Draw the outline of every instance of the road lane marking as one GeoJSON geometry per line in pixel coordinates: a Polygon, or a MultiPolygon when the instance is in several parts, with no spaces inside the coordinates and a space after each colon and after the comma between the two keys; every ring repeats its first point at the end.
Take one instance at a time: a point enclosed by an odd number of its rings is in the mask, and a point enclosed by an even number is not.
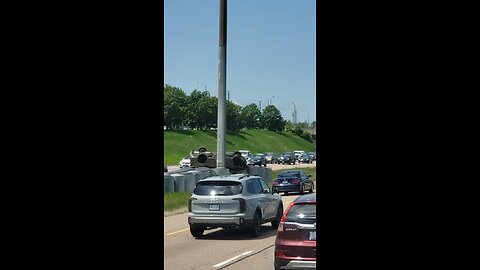
{"type": "Polygon", "coordinates": [[[243,256],[250,254],[253,251],[248,251],[246,252],[245,252],[232,258],[222,262],[218,264],[213,266],[213,268],[217,268],[222,266],[226,264],[243,256]]]}
{"type": "Polygon", "coordinates": [[[187,231],[190,229],[188,228],[181,230],[166,234],[166,236],[172,235],[175,234],[182,232],[187,231]]]}

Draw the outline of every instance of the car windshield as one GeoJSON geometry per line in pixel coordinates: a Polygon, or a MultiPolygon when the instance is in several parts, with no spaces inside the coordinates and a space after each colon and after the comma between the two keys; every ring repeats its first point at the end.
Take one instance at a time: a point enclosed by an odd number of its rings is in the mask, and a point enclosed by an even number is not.
{"type": "Polygon", "coordinates": [[[283,171],[285,172],[281,172],[278,176],[279,177],[298,177],[300,176],[300,172],[298,171],[283,171]]]}
{"type": "Polygon", "coordinates": [[[289,156],[292,154],[288,152],[284,153],[281,154],[285,156],[289,156]]]}
{"type": "Polygon", "coordinates": [[[316,222],[316,204],[297,204],[292,206],[288,212],[286,216],[286,220],[284,221],[291,222],[298,222],[304,224],[312,224],[316,222]]]}
{"type": "Polygon", "coordinates": [[[264,156],[260,155],[256,155],[252,157],[255,159],[260,159],[264,156]]]}
{"type": "Polygon", "coordinates": [[[203,181],[198,183],[194,191],[194,194],[199,195],[225,196],[240,194],[242,193],[243,186],[239,182],[227,181],[203,181]]]}

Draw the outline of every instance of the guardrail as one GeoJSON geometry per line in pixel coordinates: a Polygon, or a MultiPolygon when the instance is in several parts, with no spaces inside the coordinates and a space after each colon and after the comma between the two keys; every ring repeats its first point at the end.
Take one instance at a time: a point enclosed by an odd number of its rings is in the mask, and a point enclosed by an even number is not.
{"type": "MultiPolygon", "coordinates": [[[[193,193],[193,189],[194,189],[199,180],[212,176],[219,175],[230,175],[229,169],[225,168],[212,168],[200,167],[198,168],[184,168],[170,172],[165,172],[163,177],[164,185],[164,193],[169,192],[188,192],[193,193]]],[[[257,175],[263,178],[267,183],[271,182],[272,178],[272,169],[267,167],[255,166],[249,165],[247,169],[247,173],[251,175],[257,175]]]]}

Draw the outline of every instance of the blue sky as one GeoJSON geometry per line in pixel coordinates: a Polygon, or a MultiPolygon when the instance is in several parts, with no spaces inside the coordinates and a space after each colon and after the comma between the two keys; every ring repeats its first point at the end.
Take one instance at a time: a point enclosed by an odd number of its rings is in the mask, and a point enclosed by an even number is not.
{"type": "MultiPolygon", "coordinates": [[[[242,106],[261,101],[262,109],[271,101],[281,112],[285,119],[292,120],[293,102],[295,102],[299,122],[316,121],[316,0],[229,0],[227,7],[227,76],[226,87],[232,101],[242,106]]],[[[219,0],[164,0],[164,83],[182,88],[189,95],[194,89],[204,90],[206,86],[212,96],[218,96],[219,27],[219,0]]]]}

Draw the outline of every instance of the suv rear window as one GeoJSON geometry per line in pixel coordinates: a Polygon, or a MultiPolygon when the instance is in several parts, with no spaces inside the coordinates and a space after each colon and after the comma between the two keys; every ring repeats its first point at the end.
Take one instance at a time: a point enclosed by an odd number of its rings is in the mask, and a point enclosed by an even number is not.
{"type": "Polygon", "coordinates": [[[287,214],[286,219],[286,221],[291,222],[296,222],[304,224],[312,224],[316,222],[316,204],[297,204],[293,206],[292,207],[287,214]]]}
{"type": "Polygon", "coordinates": [[[278,177],[298,177],[300,176],[300,172],[298,171],[285,171],[278,174],[278,177]]]}
{"type": "Polygon", "coordinates": [[[240,194],[242,193],[243,186],[239,182],[225,181],[206,181],[198,183],[195,190],[194,189],[194,194],[199,195],[205,195],[226,196],[240,194]]]}

